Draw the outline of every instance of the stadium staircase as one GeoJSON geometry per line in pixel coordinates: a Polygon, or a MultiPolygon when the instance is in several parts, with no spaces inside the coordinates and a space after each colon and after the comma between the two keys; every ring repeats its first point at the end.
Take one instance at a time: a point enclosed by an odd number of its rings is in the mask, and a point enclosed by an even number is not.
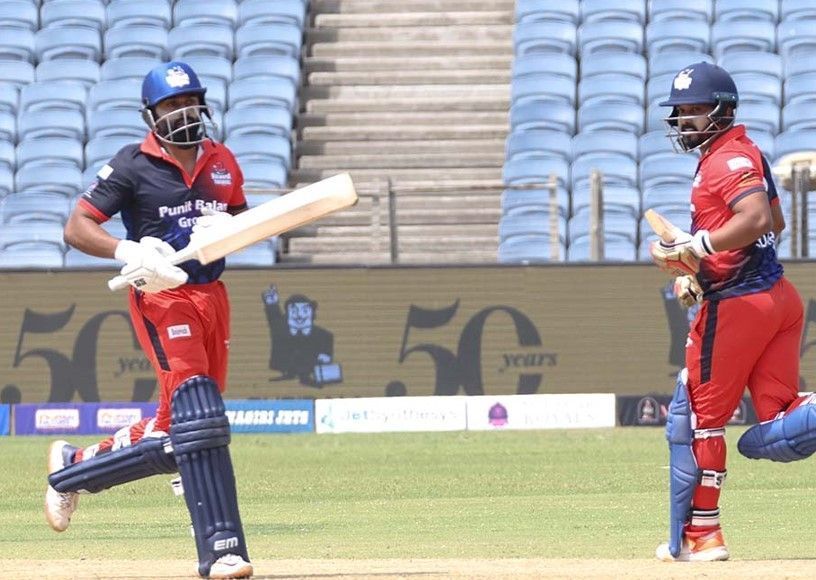
{"type": "Polygon", "coordinates": [[[321,263],[384,263],[390,261],[388,222],[388,190],[395,191],[400,263],[495,262],[505,141],[508,131],[509,85],[512,58],[513,0],[313,0],[310,27],[306,34],[301,110],[297,120],[296,165],[289,180],[297,187],[340,172],[349,171],[363,196],[357,207],[329,218],[289,239],[283,261],[321,263]]]}

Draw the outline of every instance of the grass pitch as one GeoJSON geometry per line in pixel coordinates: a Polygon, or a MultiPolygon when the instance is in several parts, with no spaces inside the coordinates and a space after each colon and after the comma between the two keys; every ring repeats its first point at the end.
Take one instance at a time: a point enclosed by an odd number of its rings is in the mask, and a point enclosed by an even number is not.
{"type": "MultiPolygon", "coordinates": [[[[661,428],[618,428],[606,430],[354,435],[235,435],[231,447],[237,476],[241,509],[251,556],[255,559],[572,558],[589,559],[648,559],[667,532],[667,450],[661,428]]],[[[0,478],[0,550],[9,560],[100,559],[122,560],[151,558],[195,560],[184,501],[172,495],[168,476],[155,477],[82,498],[69,530],[59,535],[49,530],[42,512],[48,439],[37,437],[0,438],[3,472],[0,478]]],[[[745,460],[736,451],[736,440],[743,429],[730,428],[727,435],[730,452],[727,478],[721,502],[723,523],[733,560],[816,559],[813,541],[816,518],[816,463],[812,460],[787,465],[745,460]]],[[[76,441],[86,445],[97,440],[84,437],[76,441]]]]}

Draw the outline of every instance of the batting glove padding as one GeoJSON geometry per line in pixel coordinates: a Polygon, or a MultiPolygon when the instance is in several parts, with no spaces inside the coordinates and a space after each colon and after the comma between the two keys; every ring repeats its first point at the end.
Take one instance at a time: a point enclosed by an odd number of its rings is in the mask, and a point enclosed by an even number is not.
{"type": "Polygon", "coordinates": [[[689,308],[695,304],[702,301],[703,292],[695,277],[691,275],[678,276],[675,280],[674,287],[674,293],[679,303],[685,308],[689,308]]]}
{"type": "Polygon", "coordinates": [[[661,240],[653,242],[650,248],[652,259],[659,268],[676,276],[695,275],[699,270],[701,259],[716,252],[711,245],[709,234],[708,230],[699,230],[693,235],[682,231],[671,243],[661,240]]]}
{"type": "Polygon", "coordinates": [[[117,246],[115,253],[115,258],[125,262],[125,266],[121,269],[120,273],[131,286],[144,292],[153,293],[175,288],[187,282],[188,276],[186,272],[170,263],[167,258],[175,252],[172,246],[157,238],[147,236],[141,239],[139,243],[129,240],[121,240],[117,246]]]}

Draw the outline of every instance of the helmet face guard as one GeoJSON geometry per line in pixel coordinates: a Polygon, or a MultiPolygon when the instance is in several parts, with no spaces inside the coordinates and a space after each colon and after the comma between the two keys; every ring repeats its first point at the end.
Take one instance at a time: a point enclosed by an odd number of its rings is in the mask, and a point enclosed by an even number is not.
{"type": "Polygon", "coordinates": [[[208,138],[208,126],[215,128],[210,109],[205,105],[201,104],[183,107],[169,112],[157,118],[154,107],[146,107],[142,109],[143,118],[151,130],[159,140],[167,144],[178,146],[183,148],[195,146],[208,138]]]}
{"type": "Polygon", "coordinates": [[[675,152],[691,152],[706,146],[717,137],[727,131],[733,126],[735,118],[734,114],[726,115],[725,110],[728,104],[722,101],[718,101],[714,109],[706,115],[679,115],[679,106],[674,106],[670,115],[663,119],[667,126],[666,136],[670,138],[675,152]],[[692,129],[684,129],[684,123],[693,123],[701,118],[708,122],[704,130],[692,129]]]}

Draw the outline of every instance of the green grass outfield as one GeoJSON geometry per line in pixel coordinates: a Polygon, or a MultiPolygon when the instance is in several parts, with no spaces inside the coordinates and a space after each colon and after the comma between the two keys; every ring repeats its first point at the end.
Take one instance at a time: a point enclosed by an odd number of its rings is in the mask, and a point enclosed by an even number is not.
{"type": "MultiPolygon", "coordinates": [[[[656,544],[667,536],[667,451],[662,428],[618,428],[606,430],[357,435],[235,435],[232,447],[246,534],[253,559],[528,558],[587,558],[650,559],[656,544]]],[[[195,558],[184,501],[172,495],[168,476],[158,476],[92,496],[84,495],[69,531],[59,535],[47,528],[42,509],[48,440],[40,437],[0,438],[0,548],[5,559],[94,559],[195,558]]],[[[730,458],[722,502],[722,517],[733,559],[816,559],[816,462],[812,460],[787,465],[745,460],[736,451],[736,441],[743,429],[728,429],[730,458]]],[[[86,444],[96,439],[77,440],[86,444]]]]}

